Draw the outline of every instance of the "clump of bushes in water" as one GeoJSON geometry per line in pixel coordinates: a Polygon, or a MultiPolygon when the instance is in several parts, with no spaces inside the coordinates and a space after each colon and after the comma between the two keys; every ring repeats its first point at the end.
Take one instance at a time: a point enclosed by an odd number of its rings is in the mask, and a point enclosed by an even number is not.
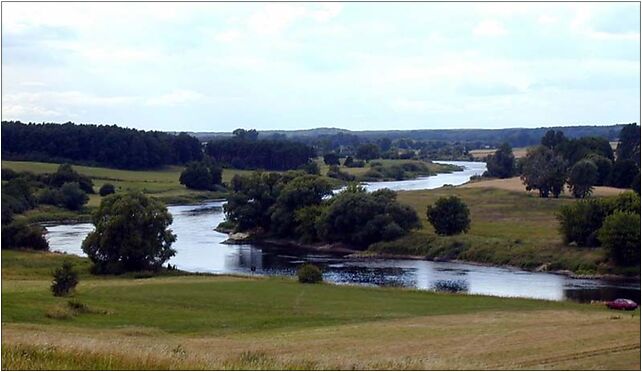
{"type": "Polygon", "coordinates": [[[319,283],[323,281],[322,274],[321,270],[315,265],[311,264],[304,264],[298,269],[297,273],[298,281],[301,283],[319,283]]]}
{"type": "Polygon", "coordinates": [[[325,178],[305,174],[299,171],[282,174],[268,173],[257,173],[247,176],[235,176],[231,182],[232,192],[224,208],[227,220],[233,223],[236,231],[260,231],[269,236],[292,238],[307,242],[339,242],[347,244],[357,249],[365,249],[372,243],[397,239],[420,225],[418,217],[413,209],[397,202],[395,192],[385,189],[370,193],[356,184],[349,185],[344,191],[332,196],[332,186],[325,178]]]}
{"type": "Polygon", "coordinates": [[[58,268],[54,271],[53,276],[54,278],[51,285],[51,290],[54,296],[66,296],[72,293],[75,289],[78,283],[78,274],[73,268],[72,263],[65,261],[60,268],[58,268]]]}

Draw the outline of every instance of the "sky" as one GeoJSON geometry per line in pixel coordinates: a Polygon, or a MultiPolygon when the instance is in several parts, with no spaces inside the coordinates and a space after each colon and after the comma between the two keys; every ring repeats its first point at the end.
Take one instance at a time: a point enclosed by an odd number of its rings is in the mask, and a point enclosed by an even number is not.
{"type": "Polygon", "coordinates": [[[2,120],[115,124],[133,128],[179,131],[230,131],[239,127],[264,130],[336,127],[357,130],[535,127],[558,125],[601,125],[640,122],[640,3],[13,3],[2,2],[2,120]]]}

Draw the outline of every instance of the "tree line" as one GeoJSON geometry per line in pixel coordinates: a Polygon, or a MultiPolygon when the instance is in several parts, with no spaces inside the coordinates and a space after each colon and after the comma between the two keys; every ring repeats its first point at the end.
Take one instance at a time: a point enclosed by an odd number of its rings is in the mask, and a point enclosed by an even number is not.
{"type": "Polygon", "coordinates": [[[73,123],[58,124],[50,123],[36,124],[32,123],[26,124],[17,121],[3,122],[1,128],[2,157],[6,160],[26,160],[52,162],[70,162],[126,169],[151,169],[170,164],[181,164],[202,159],[202,148],[199,140],[184,133],[174,135],[158,131],[145,131],[115,126],[91,125],[77,125],[73,123]]]}

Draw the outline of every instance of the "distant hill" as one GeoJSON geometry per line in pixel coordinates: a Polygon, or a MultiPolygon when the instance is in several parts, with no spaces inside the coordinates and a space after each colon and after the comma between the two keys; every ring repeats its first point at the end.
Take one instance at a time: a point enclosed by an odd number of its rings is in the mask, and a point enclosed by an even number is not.
{"type": "MultiPolygon", "coordinates": [[[[275,130],[259,131],[260,137],[280,136],[290,138],[297,138],[308,139],[312,137],[318,137],[331,136],[339,134],[353,135],[369,140],[374,140],[385,137],[392,139],[405,138],[410,138],[415,140],[474,143],[479,147],[488,146],[494,146],[506,141],[515,147],[527,146],[539,143],[542,136],[550,129],[563,131],[566,137],[573,138],[588,136],[594,136],[605,137],[612,141],[616,140],[624,123],[605,126],[590,125],[574,126],[564,126],[529,128],[481,129],[436,129],[414,130],[389,130],[355,131],[338,128],[320,128],[301,130],[275,130]]],[[[218,137],[230,137],[232,132],[188,132],[203,141],[218,137]]]]}

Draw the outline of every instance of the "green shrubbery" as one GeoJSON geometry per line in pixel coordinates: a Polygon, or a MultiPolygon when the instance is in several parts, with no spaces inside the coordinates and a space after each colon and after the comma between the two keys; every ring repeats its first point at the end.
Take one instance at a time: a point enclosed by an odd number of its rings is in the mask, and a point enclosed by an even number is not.
{"type": "Polygon", "coordinates": [[[105,196],[115,193],[115,189],[114,185],[109,183],[106,183],[102,185],[99,190],[99,195],[104,197],[105,196]]]}
{"type": "Polygon", "coordinates": [[[468,231],[470,224],[470,213],[468,208],[462,200],[455,196],[443,197],[437,200],[434,205],[427,206],[427,216],[428,220],[433,226],[437,234],[442,235],[452,235],[468,231]]]}
{"type": "Polygon", "coordinates": [[[201,161],[196,161],[188,163],[185,169],[180,175],[179,182],[190,189],[201,190],[215,190],[217,185],[220,185],[222,181],[222,168],[214,164],[214,163],[207,158],[201,161]]]}
{"type": "Polygon", "coordinates": [[[2,249],[21,248],[27,248],[45,251],[49,249],[48,243],[44,237],[44,229],[38,225],[30,225],[23,219],[18,219],[10,223],[2,226],[2,249]]]}
{"type": "Polygon", "coordinates": [[[317,266],[312,264],[306,263],[301,266],[297,271],[297,275],[299,283],[319,283],[323,281],[322,274],[321,270],[317,266]]]}
{"type": "Polygon", "coordinates": [[[65,261],[60,268],[58,268],[54,271],[53,276],[54,278],[51,285],[51,290],[54,296],[67,296],[73,292],[78,283],[78,274],[73,268],[72,263],[65,261]]]}
{"type": "Polygon", "coordinates": [[[603,247],[605,247],[609,253],[609,257],[617,264],[623,266],[633,266],[640,263],[640,215],[621,211],[617,211],[606,218],[602,226],[598,231],[598,238],[603,247]]]}

